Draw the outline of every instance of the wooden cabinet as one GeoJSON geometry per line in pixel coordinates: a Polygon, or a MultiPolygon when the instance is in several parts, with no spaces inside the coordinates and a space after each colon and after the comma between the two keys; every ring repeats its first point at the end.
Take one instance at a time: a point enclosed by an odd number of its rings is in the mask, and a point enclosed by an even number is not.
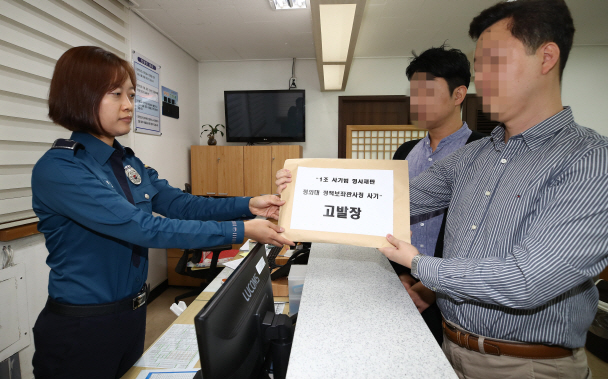
{"type": "Polygon", "coordinates": [[[275,191],[275,184],[276,179],[275,175],[278,170],[283,168],[285,160],[290,159],[295,159],[302,158],[302,146],[298,145],[280,145],[276,146],[272,146],[271,169],[272,176],[271,180],[273,191],[275,191]]]}
{"type": "Polygon", "coordinates": [[[282,168],[286,159],[302,158],[302,145],[274,145],[272,146],[191,146],[191,171],[192,191],[193,195],[214,196],[256,196],[275,193],[276,189],[275,182],[275,172],[282,168]]]}
{"type": "Polygon", "coordinates": [[[243,175],[243,146],[191,146],[192,193],[195,195],[216,196],[244,196],[243,175]]]}
{"type": "Polygon", "coordinates": [[[244,169],[243,173],[244,177],[244,188],[245,196],[258,196],[261,194],[270,194],[274,192],[271,185],[271,178],[275,175],[272,175],[271,170],[272,166],[271,162],[272,156],[272,147],[246,146],[244,148],[244,169]]]}
{"type": "Polygon", "coordinates": [[[256,196],[275,193],[276,189],[275,183],[276,179],[275,175],[278,170],[283,168],[286,159],[302,158],[302,147],[298,145],[277,145],[275,146],[248,146],[244,147],[244,188],[245,196],[256,196]]]}

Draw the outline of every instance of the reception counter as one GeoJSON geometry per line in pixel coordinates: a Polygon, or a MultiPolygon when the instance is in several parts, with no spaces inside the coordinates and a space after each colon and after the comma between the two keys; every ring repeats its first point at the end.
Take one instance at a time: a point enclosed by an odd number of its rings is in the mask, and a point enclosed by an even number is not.
{"type": "MultiPolygon", "coordinates": [[[[339,245],[314,243],[312,247],[307,269],[287,374],[287,379],[318,378],[346,379],[367,378],[386,378],[457,379],[456,375],[386,258],[376,249],[339,245]]],[[[195,316],[220,287],[233,270],[226,267],[173,324],[192,324],[195,316]]],[[[133,367],[122,379],[135,379],[143,367],[133,367]]],[[[288,301],[287,297],[281,298],[274,297],[276,301],[288,301]]]]}

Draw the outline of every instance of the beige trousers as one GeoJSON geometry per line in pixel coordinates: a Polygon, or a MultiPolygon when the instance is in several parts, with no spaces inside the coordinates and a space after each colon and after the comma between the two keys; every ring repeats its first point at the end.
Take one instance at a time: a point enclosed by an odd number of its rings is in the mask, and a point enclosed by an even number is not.
{"type": "Polygon", "coordinates": [[[444,333],[442,349],[460,379],[592,379],[591,371],[588,367],[586,355],[584,348],[574,349],[572,357],[553,359],[529,359],[483,354],[461,347],[447,339],[444,333]]]}

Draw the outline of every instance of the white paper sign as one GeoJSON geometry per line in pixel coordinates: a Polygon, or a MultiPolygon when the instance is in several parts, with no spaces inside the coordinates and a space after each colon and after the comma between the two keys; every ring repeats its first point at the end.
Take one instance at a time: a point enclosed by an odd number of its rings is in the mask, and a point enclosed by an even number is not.
{"type": "Polygon", "coordinates": [[[299,167],[294,193],[293,209],[291,220],[291,229],[359,234],[377,236],[383,236],[393,232],[393,170],[369,170],[299,167]]]}
{"type": "Polygon", "coordinates": [[[160,66],[140,54],[133,51],[133,65],[137,79],[137,83],[134,114],[134,122],[135,132],[157,135],[161,135],[160,116],[160,98],[159,94],[160,90],[160,66]]]}

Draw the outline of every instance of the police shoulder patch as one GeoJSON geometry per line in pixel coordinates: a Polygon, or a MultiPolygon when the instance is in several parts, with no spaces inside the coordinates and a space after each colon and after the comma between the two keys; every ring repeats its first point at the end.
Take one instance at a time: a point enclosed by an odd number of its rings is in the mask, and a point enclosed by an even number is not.
{"type": "Polygon", "coordinates": [[[76,150],[81,148],[84,149],[85,147],[81,143],[68,139],[56,139],[51,148],[52,149],[63,149],[76,151],[76,150]]]}
{"type": "Polygon", "coordinates": [[[148,165],[144,165],[145,168],[148,169],[154,170],[154,168],[148,165]]]}

